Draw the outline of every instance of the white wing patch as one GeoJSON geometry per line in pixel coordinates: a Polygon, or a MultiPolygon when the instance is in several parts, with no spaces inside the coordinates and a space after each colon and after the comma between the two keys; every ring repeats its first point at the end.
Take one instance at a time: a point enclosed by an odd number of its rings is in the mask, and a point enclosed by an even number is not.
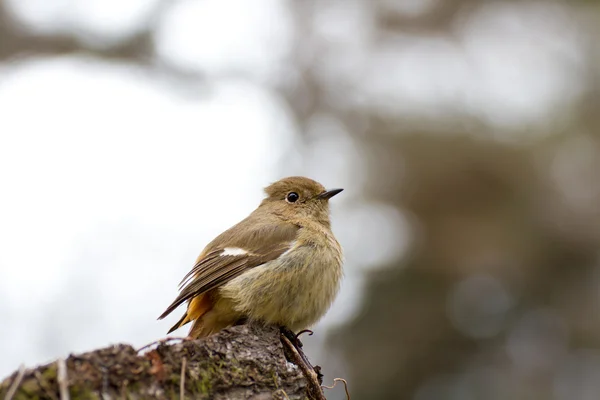
{"type": "Polygon", "coordinates": [[[286,256],[286,255],[297,248],[298,243],[295,239],[294,241],[290,243],[290,246],[288,250],[287,250],[278,257],[280,258],[286,256]]]}
{"type": "Polygon", "coordinates": [[[237,256],[244,255],[248,253],[246,250],[240,248],[232,247],[225,247],[220,255],[221,256],[237,256]]]}

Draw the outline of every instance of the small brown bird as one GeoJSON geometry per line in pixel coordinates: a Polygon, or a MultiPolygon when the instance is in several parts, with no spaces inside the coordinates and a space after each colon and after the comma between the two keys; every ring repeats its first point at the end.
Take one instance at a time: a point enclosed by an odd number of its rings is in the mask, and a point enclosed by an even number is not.
{"type": "Polygon", "coordinates": [[[249,321],[275,325],[295,331],[305,329],[316,323],[327,311],[337,294],[342,276],[342,251],[330,228],[328,200],[343,189],[327,190],[316,181],[303,177],[288,177],[273,183],[265,189],[266,196],[257,209],[246,218],[214,239],[201,253],[191,271],[185,276],[180,285],[181,293],[158,319],[164,318],[180,305],[187,301],[187,310],[179,321],[167,333],[193,321],[189,336],[193,338],[204,337],[231,326],[249,321]]]}

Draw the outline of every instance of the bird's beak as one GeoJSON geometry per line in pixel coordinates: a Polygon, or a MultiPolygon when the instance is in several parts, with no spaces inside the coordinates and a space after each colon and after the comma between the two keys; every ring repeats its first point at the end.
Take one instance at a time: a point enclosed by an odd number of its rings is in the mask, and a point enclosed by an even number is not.
{"type": "Polygon", "coordinates": [[[333,189],[326,191],[322,193],[317,196],[320,199],[329,199],[334,196],[343,191],[343,189],[339,188],[337,189],[333,189]]]}

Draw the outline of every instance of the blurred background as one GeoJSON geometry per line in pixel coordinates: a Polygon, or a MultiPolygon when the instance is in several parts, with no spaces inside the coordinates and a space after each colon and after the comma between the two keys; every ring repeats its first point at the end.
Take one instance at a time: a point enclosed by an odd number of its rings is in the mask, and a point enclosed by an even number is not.
{"type": "MultiPolygon", "coordinates": [[[[125,341],[137,347],[164,336],[179,312],[160,322],[155,319],[175,296],[178,283],[206,242],[254,209],[262,197],[262,187],[283,176],[301,174],[347,191],[333,200],[333,228],[346,250],[346,277],[339,297],[312,337],[303,337],[310,357],[324,368],[326,384],[336,377],[347,378],[352,399],[470,400],[483,399],[599,399],[600,391],[600,1],[357,0],[0,0],[0,376],[6,376],[23,363],[32,366],[68,354],[125,341]]],[[[346,398],[340,385],[327,393],[330,399],[346,398]]]]}

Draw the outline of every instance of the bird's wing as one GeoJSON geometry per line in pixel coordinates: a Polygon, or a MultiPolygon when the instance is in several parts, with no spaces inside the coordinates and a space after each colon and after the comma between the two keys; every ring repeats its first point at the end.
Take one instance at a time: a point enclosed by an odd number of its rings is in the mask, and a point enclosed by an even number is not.
{"type": "Polygon", "coordinates": [[[277,224],[261,223],[253,224],[253,220],[244,220],[235,227],[225,232],[215,239],[198,258],[195,265],[180,283],[181,293],[158,319],[162,319],[184,302],[218,287],[241,274],[246,270],[258,266],[275,259],[291,248],[299,228],[292,224],[277,224]],[[243,223],[245,229],[234,229],[243,223]]]}

